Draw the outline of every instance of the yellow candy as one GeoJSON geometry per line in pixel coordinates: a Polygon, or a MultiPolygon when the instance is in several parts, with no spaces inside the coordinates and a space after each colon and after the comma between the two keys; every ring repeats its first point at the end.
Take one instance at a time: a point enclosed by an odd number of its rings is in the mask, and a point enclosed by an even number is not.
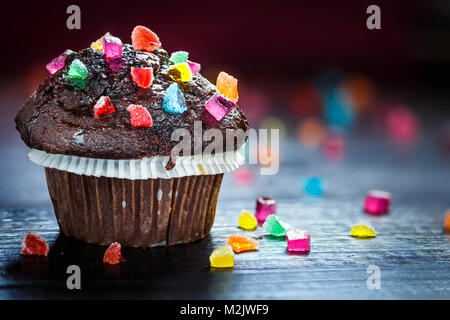
{"type": "Polygon", "coordinates": [[[373,227],[370,223],[363,223],[359,222],[361,223],[357,223],[351,228],[350,233],[351,236],[359,238],[371,238],[376,237],[376,233],[374,228],[373,227]]]}
{"type": "Polygon", "coordinates": [[[173,80],[176,82],[181,84],[186,83],[190,81],[192,75],[191,70],[188,64],[186,63],[180,63],[174,65],[169,68],[168,72],[168,76],[173,80]]]}
{"type": "Polygon", "coordinates": [[[251,231],[257,228],[258,223],[256,219],[249,211],[243,210],[242,210],[238,221],[240,229],[241,228],[247,231],[251,231]]]}
{"type": "Polygon", "coordinates": [[[212,253],[209,258],[211,266],[211,267],[218,268],[230,268],[234,266],[234,253],[231,247],[227,245],[226,246],[215,249],[212,253]]]}
{"type": "Polygon", "coordinates": [[[93,49],[100,51],[103,51],[103,38],[101,38],[96,41],[91,43],[90,47],[93,49]]]}

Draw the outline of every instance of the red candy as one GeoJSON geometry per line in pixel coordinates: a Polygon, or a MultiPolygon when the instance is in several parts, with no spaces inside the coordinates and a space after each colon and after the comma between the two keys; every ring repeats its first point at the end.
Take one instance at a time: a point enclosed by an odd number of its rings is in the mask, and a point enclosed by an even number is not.
{"type": "Polygon", "coordinates": [[[103,262],[108,264],[115,265],[125,261],[121,253],[121,244],[117,242],[113,242],[108,248],[105,252],[104,256],[103,257],[103,262]]]}
{"type": "Polygon", "coordinates": [[[153,80],[153,69],[151,68],[136,68],[132,67],[131,70],[131,75],[134,82],[140,87],[144,88],[148,88],[152,84],[153,80]]]}
{"type": "Polygon", "coordinates": [[[102,115],[104,116],[115,112],[115,109],[109,97],[107,96],[103,96],[99,98],[94,107],[94,113],[97,118],[102,115]]]}
{"type": "Polygon", "coordinates": [[[49,252],[49,247],[47,243],[44,238],[43,238],[39,235],[33,232],[29,232],[25,237],[23,240],[21,247],[20,254],[23,255],[40,255],[47,256],[49,252]]]}
{"type": "Polygon", "coordinates": [[[152,52],[161,47],[161,43],[157,35],[149,29],[143,26],[136,26],[133,31],[131,36],[132,40],[133,50],[141,50],[145,51],[152,52]]]}
{"type": "Polygon", "coordinates": [[[142,106],[140,105],[129,105],[127,109],[129,112],[131,116],[130,121],[132,126],[135,127],[150,127],[153,125],[153,121],[151,116],[148,110],[142,106]]]}

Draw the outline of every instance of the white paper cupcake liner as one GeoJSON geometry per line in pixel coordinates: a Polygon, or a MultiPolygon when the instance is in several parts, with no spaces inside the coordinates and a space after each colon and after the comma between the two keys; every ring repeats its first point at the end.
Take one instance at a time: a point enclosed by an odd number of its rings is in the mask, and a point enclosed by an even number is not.
{"type": "Polygon", "coordinates": [[[158,156],[140,159],[132,160],[99,159],[55,154],[51,154],[32,148],[28,155],[32,162],[45,167],[87,176],[104,177],[135,180],[154,179],[167,179],[198,175],[210,175],[219,174],[235,170],[244,164],[245,160],[244,151],[245,145],[238,149],[240,150],[205,156],[201,155],[178,157],[175,162],[176,164],[174,168],[166,171],[165,166],[169,160],[169,156],[158,156]]]}

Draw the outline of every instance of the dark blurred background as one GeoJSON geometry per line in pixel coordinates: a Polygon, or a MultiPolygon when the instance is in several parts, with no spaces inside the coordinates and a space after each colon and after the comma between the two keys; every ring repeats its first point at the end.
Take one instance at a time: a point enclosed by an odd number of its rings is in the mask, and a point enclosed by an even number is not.
{"type": "MultiPolygon", "coordinates": [[[[30,164],[26,156],[27,151],[14,128],[13,118],[17,110],[47,75],[46,64],[66,49],[79,50],[88,46],[108,31],[129,44],[132,28],[140,23],[157,32],[166,51],[186,50],[190,53],[189,59],[202,64],[201,73],[214,83],[218,73],[223,70],[239,79],[239,102],[254,127],[281,128],[283,137],[299,153],[325,155],[326,161],[341,161],[346,158],[340,153],[353,152],[358,156],[358,148],[351,148],[351,141],[374,135],[383,137],[397,145],[420,148],[420,143],[433,144],[436,153],[446,161],[450,142],[449,126],[450,16],[450,3],[446,1],[310,1],[148,1],[39,1],[10,3],[2,9],[2,51],[0,82],[0,104],[3,115],[0,119],[0,148],[3,159],[0,175],[7,173],[24,181],[14,185],[5,180],[0,187],[0,206],[49,205],[42,169],[30,164]],[[66,29],[66,7],[75,3],[81,7],[81,30],[66,29]],[[377,4],[381,9],[381,30],[367,30],[367,6],[377,4]]],[[[248,185],[253,173],[245,170],[238,173],[235,183],[248,185]]],[[[281,153],[282,162],[296,157],[281,153]]]]}

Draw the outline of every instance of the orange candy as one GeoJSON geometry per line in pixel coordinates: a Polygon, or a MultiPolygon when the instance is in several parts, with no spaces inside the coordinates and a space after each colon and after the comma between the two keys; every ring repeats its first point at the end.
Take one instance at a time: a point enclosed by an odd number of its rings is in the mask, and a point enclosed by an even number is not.
{"type": "Polygon", "coordinates": [[[236,103],[237,102],[239,97],[238,92],[237,86],[238,80],[230,75],[224,72],[220,72],[217,78],[216,84],[218,91],[222,93],[225,96],[232,101],[236,103]]]}
{"type": "Polygon", "coordinates": [[[236,253],[238,253],[253,250],[259,247],[259,242],[250,237],[245,236],[236,234],[233,235],[230,235],[227,244],[232,247],[233,251],[236,253]]]}
{"type": "Polygon", "coordinates": [[[135,50],[141,50],[149,52],[152,52],[161,47],[161,43],[158,37],[154,32],[147,28],[143,26],[136,26],[132,32],[132,37],[131,35],[133,48],[135,50]]]}
{"type": "Polygon", "coordinates": [[[448,209],[445,214],[444,217],[444,229],[448,232],[450,232],[450,209],[448,209]]]}

